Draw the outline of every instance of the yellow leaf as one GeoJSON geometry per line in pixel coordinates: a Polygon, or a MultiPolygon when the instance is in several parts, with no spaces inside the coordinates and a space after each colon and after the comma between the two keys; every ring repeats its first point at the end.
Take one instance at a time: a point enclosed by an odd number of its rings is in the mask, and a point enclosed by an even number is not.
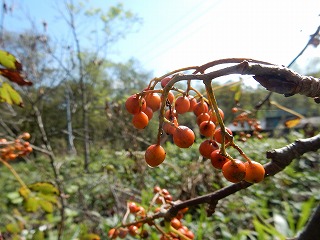
{"type": "Polygon", "coordinates": [[[18,105],[18,106],[23,107],[23,102],[21,97],[19,93],[11,87],[11,85],[6,82],[4,82],[1,87],[0,90],[0,97],[1,101],[6,102],[9,104],[13,104],[18,105]]]}
{"type": "Polygon", "coordinates": [[[292,128],[296,126],[301,122],[301,118],[296,118],[288,120],[283,124],[288,128],[292,128]]]}
{"type": "Polygon", "coordinates": [[[57,195],[59,194],[59,190],[51,183],[47,182],[39,182],[32,184],[27,187],[33,191],[40,192],[44,194],[53,194],[57,195]]]}
{"type": "Polygon", "coordinates": [[[22,66],[19,60],[13,55],[8,52],[4,51],[5,50],[0,50],[0,64],[6,68],[15,70],[20,71],[22,70],[22,66]]]}
{"type": "Polygon", "coordinates": [[[24,206],[26,211],[29,212],[36,212],[39,207],[39,203],[37,199],[35,197],[31,197],[27,199],[26,198],[24,206]]]}
{"type": "Polygon", "coordinates": [[[80,236],[80,240],[100,240],[100,236],[96,234],[91,233],[87,233],[89,234],[86,234],[81,237],[80,236]]]}
{"type": "Polygon", "coordinates": [[[0,86],[0,98],[1,102],[5,102],[9,104],[13,104],[12,99],[11,99],[9,94],[7,90],[4,86],[4,83],[1,88],[0,86]]]}
{"type": "Polygon", "coordinates": [[[19,194],[25,199],[27,199],[28,198],[30,194],[30,190],[29,189],[25,187],[21,187],[19,190],[19,194]]]}
{"type": "Polygon", "coordinates": [[[48,213],[52,213],[53,211],[53,206],[51,202],[50,202],[42,199],[38,201],[41,207],[44,211],[48,213]]]}

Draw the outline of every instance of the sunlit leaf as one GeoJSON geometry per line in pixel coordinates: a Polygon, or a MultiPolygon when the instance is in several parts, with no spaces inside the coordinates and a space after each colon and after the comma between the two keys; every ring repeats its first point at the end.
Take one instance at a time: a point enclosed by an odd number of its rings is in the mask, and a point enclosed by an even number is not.
{"type": "Polygon", "coordinates": [[[4,88],[4,83],[0,88],[0,98],[1,102],[5,102],[11,105],[13,104],[13,102],[11,98],[10,97],[9,93],[5,87],[4,88]]]}
{"type": "Polygon", "coordinates": [[[9,104],[14,104],[19,106],[22,107],[24,106],[22,99],[20,95],[16,90],[11,87],[11,85],[5,82],[4,82],[0,88],[0,100],[9,104]]]}
{"type": "Polygon", "coordinates": [[[22,66],[19,60],[13,55],[8,52],[1,50],[0,51],[0,64],[6,68],[8,69],[17,70],[15,71],[20,71],[22,70],[22,66]]]}
{"type": "Polygon", "coordinates": [[[38,199],[37,199],[34,197],[29,197],[31,198],[27,198],[25,201],[25,202],[24,206],[26,211],[29,212],[36,212],[38,209],[39,208],[39,204],[38,199]]]}
{"type": "Polygon", "coordinates": [[[301,122],[301,118],[298,117],[298,118],[291,119],[286,121],[284,124],[287,128],[292,128],[296,126],[301,122]]]}
{"type": "Polygon", "coordinates": [[[241,97],[242,93],[241,83],[234,85],[230,87],[230,90],[234,92],[235,92],[234,96],[234,100],[237,104],[238,103],[241,97]]]}
{"type": "Polygon", "coordinates": [[[47,182],[39,182],[32,184],[27,187],[33,191],[40,192],[44,194],[54,194],[58,195],[59,194],[59,190],[51,183],[47,182]]]}
{"type": "Polygon", "coordinates": [[[39,202],[39,204],[44,211],[48,213],[52,213],[53,211],[53,206],[51,202],[41,199],[37,201],[39,202]]]}
{"type": "Polygon", "coordinates": [[[4,76],[6,78],[10,81],[14,82],[21,86],[31,86],[32,84],[33,83],[27,80],[26,81],[24,74],[19,71],[7,69],[0,69],[0,75],[4,76]]]}

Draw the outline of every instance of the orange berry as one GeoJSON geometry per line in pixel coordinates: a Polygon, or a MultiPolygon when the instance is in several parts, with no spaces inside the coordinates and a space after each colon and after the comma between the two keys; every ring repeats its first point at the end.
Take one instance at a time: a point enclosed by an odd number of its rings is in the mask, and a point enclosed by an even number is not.
{"type": "Polygon", "coordinates": [[[155,167],[159,165],[165,160],[166,154],[166,153],[163,147],[157,144],[155,144],[148,147],[145,153],[145,160],[150,167],[155,167]]]}
{"type": "Polygon", "coordinates": [[[183,114],[187,112],[188,112],[188,111],[190,107],[190,102],[188,98],[189,97],[183,96],[181,96],[177,98],[175,102],[175,110],[176,110],[178,114],[183,114]]]}
{"type": "Polygon", "coordinates": [[[209,113],[200,113],[202,114],[198,115],[196,121],[198,126],[200,126],[200,125],[202,122],[210,120],[210,116],[209,113]]]}
{"type": "Polygon", "coordinates": [[[250,161],[252,162],[245,162],[244,164],[246,168],[246,174],[244,180],[251,183],[256,183],[261,182],[264,178],[265,174],[265,170],[262,164],[259,163],[254,161],[250,161]]]}
{"type": "Polygon", "coordinates": [[[197,116],[198,116],[202,113],[208,112],[208,104],[204,101],[199,101],[195,106],[193,110],[194,114],[197,116]]]}
{"type": "Polygon", "coordinates": [[[234,107],[230,110],[234,113],[235,113],[239,111],[240,110],[236,107],[234,107]]]}
{"type": "Polygon", "coordinates": [[[150,107],[146,107],[142,112],[143,112],[147,115],[149,120],[151,120],[153,116],[153,111],[150,107]]]}
{"type": "Polygon", "coordinates": [[[7,155],[7,159],[9,160],[13,160],[17,158],[19,156],[15,153],[10,153],[7,155]]]}
{"type": "Polygon", "coordinates": [[[128,228],[129,234],[132,236],[136,236],[138,233],[138,227],[134,225],[130,225],[128,228]]]}
{"type": "Polygon", "coordinates": [[[195,139],[195,135],[193,131],[189,128],[185,126],[181,126],[177,127],[173,134],[173,141],[175,144],[176,145],[181,148],[188,148],[194,143],[195,139]]]}
{"type": "Polygon", "coordinates": [[[146,108],[146,103],[145,99],[140,97],[136,94],[133,95],[132,95],[126,100],[125,105],[125,106],[128,112],[132,114],[136,114],[142,111],[146,108]]]}
{"type": "MultiPolygon", "coordinates": [[[[172,104],[174,102],[175,98],[174,94],[170,91],[168,93],[167,100],[172,104]]],[[[161,101],[163,101],[163,95],[161,95],[161,101]]]]}
{"type": "Polygon", "coordinates": [[[161,191],[161,190],[160,186],[155,186],[153,190],[154,193],[157,193],[161,191]]]}
{"type": "Polygon", "coordinates": [[[157,111],[160,107],[161,103],[161,96],[160,98],[159,94],[155,93],[148,93],[145,98],[147,107],[150,107],[153,111],[153,112],[157,111]]]}
{"type": "Polygon", "coordinates": [[[243,162],[237,159],[233,159],[235,160],[230,160],[225,163],[222,168],[222,172],[225,178],[229,181],[235,183],[242,181],[245,177],[246,173],[246,167],[243,162]]]}
{"type": "Polygon", "coordinates": [[[178,123],[177,118],[173,116],[173,120],[170,120],[171,122],[172,123],[166,122],[163,124],[163,129],[166,134],[173,135],[173,134],[175,130],[178,125],[178,123]],[[173,122],[173,126],[172,124],[173,122]]]}
{"type": "Polygon", "coordinates": [[[118,237],[122,239],[123,239],[127,236],[128,232],[128,229],[126,228],[120,228],[119,231],[118,237]]]}
{"type": "Polygon", "coordinates": [[[163,89],[172,78],[170,77],[166,77],[161,80],[161,85],[163,89]]]}
{"type": "MultiPolygon", "coordinates": [[[[214,134],[214,138],[217,142],[221,144],[222,142],[222,137],[221,128],[219,128],[215,130],[214,134]]],[[[231,130],[229,128],[225,128],[225,129],[231,136],[233,135],[231,130]]],[[[229,141],[227,137],[225,135],[225,143],[228,143],[229,141]]]]}
{"type": "Polygon", "coordinates": [[[29,140],[31,136],[30,133],[26,132],[21,135],[22,139],[27,140],[29,140]]]}
{"type": "Polygon", "coordinates": [[[138,112],[140,113],[135,114],[132,119],[133,126],[134,125],[137,129],[141,129],[145,128],[148,124],[149,123],[149,119],[146,113],[142,112],[138,112]]]}
{"type": "Polygon", "coordinates": [[[212,152],[218,149],[219,149],[219,147],[217,143],[213,140],[208,140],[208,139],[204,141],[200,144],[199,149],[199,151],[202,156],[206,158],[210,158],[212,152]]]}
{"type": "Polygon", "coordinates": [[[117,229],[113,228],[111,229],[110,229],[108,233],[108,237],[112,239],[116,239],[118,235],[118,233],[119,233],[117,229]]]}
{"type": "Polygon", "coordinates": [[[215,122],[209,121],[205,121],[201,123],[199,127],[200,134],[206,137],[212,137],[214,133],[216,126],[214,123],[215,122]]]}
{"type": "MultiPolygon", "coordinates": [[[[209,114],[211,117],[211,121],[213,121],[215,123],[219,122],[218,121],[217,115],[216,114],[214,110],[211,110],[210,109],[209,114]]],[[[219,112],[220,115],[223,120],[224,118],[224,113],[222,109],[218,108],[219,112]]]]}
{"type": "Polygon", "coordinates": [[[229,159],[220,154],[220,150],[219,149],[215,150],[211,153],[210,157],[212,166],[218,169],[222,169],[223,165],[227,162],[229,161],[229,159]]]}
{"type": "Polygon", "coordinates": [[[128,205],[130,212],[131,213],[137,213],[140,209],[138,205],[134,202],[129,202],[128,205]]]}
{"type": "Polygon", "coordinates": [[[179,219],[175,218],[173,218],[170,223],[173,228],[178,229],[182,226],[181,221],[179,219]]]}
{"type": "Polygon", "coordinates": [[[193,112],[194,108],[197,103],[197,102],[196,98],[192,97],[193,96],[188,96],[190,104],[190,106],[188,110],[188,112],[193,112]]]}
{"type": "Polygon", "coordinates": [[[165,118],[166,118],[170,121],[171,121],[175,118],[174,117],[178,118],[178,112],[177,114],[176,110],[173,110],[170,109],[166,110],[165,114],[165,118]]]}

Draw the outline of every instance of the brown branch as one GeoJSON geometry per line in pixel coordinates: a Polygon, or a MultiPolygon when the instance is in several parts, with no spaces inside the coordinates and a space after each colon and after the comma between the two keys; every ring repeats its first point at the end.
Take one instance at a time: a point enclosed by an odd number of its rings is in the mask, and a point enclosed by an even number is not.
{"type": "Polygon", "coordinates": [[[253,75],[256,80],[264,87],[268,90],[274,92],[280,93],[286,96],[291,96],[295,94],[300,94],[309,97],[320,97],[320,79],[310,76],[303,76],[292,70],[283,66],[259,64],[250,62],[245,60],[240,63],[232,66],[223,68],[206,74],[201,74],[179,75],[175,76],[170,82],[169,87],[171,88],[174,83],[184,80],[197,80],[210,81],[215,78],[232,74],[253,75]]]}
{"type": "MultiPolygon", "coordinates": [[[[282,171],[286,167],[291,164],[294,159],[299,157],[303,155],[304,153],[312,151],[317,151],[320,147],[320,134],[316,136],[311,138],[298,140],[282,148],[277,149],[268,151],[266,155],[272,161],[264,165],[266,172],[265,177],[272,176],[282,171]]],[[[182,202],[176,204],[171,207],[164,215],[164,219],[170,219],[176,216],[179,211],[185,208],[202,204],[206,203],[210,205],[210,210],[212,214],[216,205],[218,201],[243,189],[250,187],[252,184],[244,181],[237,183],[233,184],[218,190],[212,193],[182,202]]]]}
{"type": "MultiPolygon", "coordinates": [[[[307,48],[312,42],[317,35],[319,34],[320,30],[320,26],[318,26],[318,27],[314,34],[311,35],[307,43],[304,47],[297,55],[287,66],[289,68],[293,65],[298,58],[302,55],[307,48]]],[[[272,94],[272,92],[269,92],[267,96],[262,100],[256,104],[254,108],[257,110],[261,108],[266,102],[268,102],[272,94]]]]}

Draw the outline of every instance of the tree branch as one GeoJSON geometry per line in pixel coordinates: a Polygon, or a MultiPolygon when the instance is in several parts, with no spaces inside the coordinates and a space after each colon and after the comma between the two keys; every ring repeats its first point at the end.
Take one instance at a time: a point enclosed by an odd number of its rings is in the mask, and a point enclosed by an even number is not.
{"type": "MultiPolygon", "coordinates": [[[[265,177],[272,176],[282,171],[286,167],[296,158],[298,158],[307,152],[313,151],[317,151],[320,147],[320,134],[316,136],[311,138],[298,140],[282,148],[277,149],[273,150],[267,152],[266,157],[272,161],[264,165],[266,172],[265,177]]],[[[233,184],[218,190],[212,193],[182,202],[176,204],[171,207],[164,215],[164,219],[170,219],[177,215],[178,211],[188,207],[206,203],[210,205],[209,214],[212,214],[216,205],[218,201],[243,189],[250,187],[252,184],[244,181],[237,183],[233,184]]]]}

